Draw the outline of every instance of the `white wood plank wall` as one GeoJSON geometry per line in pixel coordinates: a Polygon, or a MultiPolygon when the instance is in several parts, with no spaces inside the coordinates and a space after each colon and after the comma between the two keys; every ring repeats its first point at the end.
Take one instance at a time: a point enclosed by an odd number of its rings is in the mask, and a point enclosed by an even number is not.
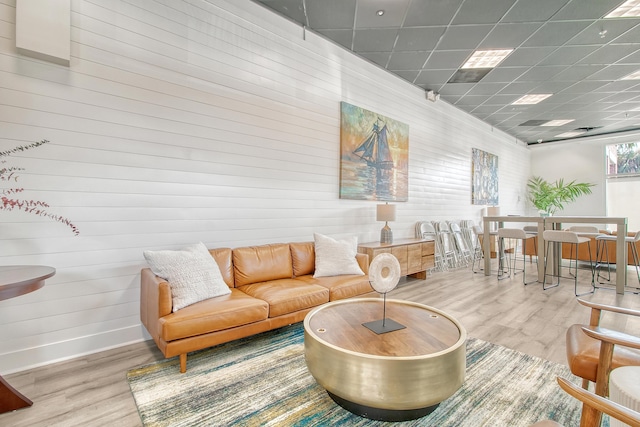
{"type": "Polygon", "coordinates": [[[201,240],[210,248],[311,240],[313,231],[341,237],[355,233],[361,241],[377,241],[382,224],[375,221],[375,202],[339,200],[339,102],[345,101],[410,124],[410,200],[397,206],[397,221],[391,224],[395,237],[411,237],[417,220],[480,219],[481,206],[470,205],[470,149],[479,148],[499,156],[500,196],[503,213],[525,213],[524,193],[530,167],[530,152],[524,144],[442,101],[429,103],[421,90],[307,31],[304,39],[302,29],[248,1],[150,0],[124,1],[72,0],[71,63],[69,68],[18,55],[15,50],[15,0],[0,0],[0,150],[48,138],[50,144],[12,156],[10,164],[24,168],[17,183],[26,189],[23,197],[48,201],[52,212],[68,217],[81,231],[76,238],[66,226],[20,212],[0,212],[0,264],[47,264],[58,269],[42,290],[0,303],[0,371],[8,373],[148,338],[139,321],[139,269],[145,266],[142,250],[177,248],[201,240]]]}

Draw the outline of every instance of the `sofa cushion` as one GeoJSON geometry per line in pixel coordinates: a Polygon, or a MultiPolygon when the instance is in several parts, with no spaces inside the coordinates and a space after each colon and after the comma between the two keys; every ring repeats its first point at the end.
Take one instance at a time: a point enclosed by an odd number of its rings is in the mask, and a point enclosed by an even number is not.
{"type": "Polygon", "coordinates": [[[216,262],[220,270],[222,277],[227,285],[230,287],[234,287],[234,275],[232,259],[232,250],[229,248],[217,248],[215,249],[210,249],[209,252],[216,262]]]}
{"type": "Polygon", "coordinates": [[[254,283],[293,277],[293,273],[291,255],[290,249],[288,244],[271,244],[269,245],[246,247],[233,249],[233,262],[234,268],[235,286],[238,287],[254,283]]]}
{"type": "Polygon", "coordinates": [[[330,293],[329,297],[331,301],[355,297],[361,295],[373,292],[375,292],[371,286],[367,277],[355,275],[348,275],[325,277],[315,278],[310,275],[299,277],[297,279],[303,281],[306,283],[318,285],[327,288],[330,293]]]}
{"type": "Polygon", "coordinates": [[[200,301],[230,293],[229,287],[223,279],[217,263],[208,251],[204,244],[199,243],[179,250],[144,251],[143,254],[154,274],[163,278],[169,282],[172,294],[173,312],[200,301]]]}
{"type": "Polygon", "coordinates": [[[315,250],[315,268],[314,277],[320,277],[342,275],[364,275],[356,260],[357,246],[357,236],[339,240],[314,232],[315,250]]]}
{"type": "Polygon", "coordinates": [[[290,247],[293,267],[293,275],[297,277],[315,273],[314,272],[315,268],[315,259],[314,242],[303,242],[301,243],[289,243],[290,247]]]}
{"type": "Polygon", "coordinates": [[[218,331],[256,322],[267,319],[269,310],[268,303],[252,297],[236,289],[231,289],[230,294],[216,298],[205,300],[187,307],[179,311],[160,318],[160,335],[164,341],[171,341],[218,331]]]}
{"type": "Polygon", "coordinates": [[[260,283],[255,283],[237,288],[249,295],[269,303],[269,317],[271,318],[305,309],[311,308],[329,302],[329,290],[319,285],[307,283],[296,279],[281,279],[260,283]]]}

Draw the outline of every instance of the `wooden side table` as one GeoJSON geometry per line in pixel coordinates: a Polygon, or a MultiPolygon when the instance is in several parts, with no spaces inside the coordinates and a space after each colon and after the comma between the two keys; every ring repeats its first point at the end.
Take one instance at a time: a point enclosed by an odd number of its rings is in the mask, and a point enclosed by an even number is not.
{"type": "Polygon", "coordinates": [[[435,267],[435,241],[431,240],[417,239],[397,239],[393,243],[383,244],[379,242],[364,243],[358,245],[358,252],[369,255],[369,262],[372,262],[376,255],[383,253],[392,253],[398,260],[401,267],[401,274],[411,276],[420,279],[426,279],[428,269],[435,267]]]}
{"type": "MultiPolygon", "coordinates": [[[[39,289],[44,286],[45,280],[55,274],[56,270],[52,267],[35,265],[17,265],[13,266],[0,266],[0,301],[8,299],[29,293],[39,289]]],[[[30,406],[34,403],[16,390],[10,385],[0,375],[0,413],[3,413],[30,406]]]]}

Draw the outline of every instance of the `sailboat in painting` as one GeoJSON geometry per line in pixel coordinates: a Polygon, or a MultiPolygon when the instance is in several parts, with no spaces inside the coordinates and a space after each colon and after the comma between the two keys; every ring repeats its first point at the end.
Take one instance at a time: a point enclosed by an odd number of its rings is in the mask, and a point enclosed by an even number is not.
{"type": "Polygon", "coordinates": [[[366,161],[368,165],[374,167],[378,170],[383,169],[393,169],[393,161],[389,147],[387,137],[387,124],[378,117],[376,121],[373,125],[371,131],[361,144],[352,152],[361,158],[360,159],[366,161]]]}

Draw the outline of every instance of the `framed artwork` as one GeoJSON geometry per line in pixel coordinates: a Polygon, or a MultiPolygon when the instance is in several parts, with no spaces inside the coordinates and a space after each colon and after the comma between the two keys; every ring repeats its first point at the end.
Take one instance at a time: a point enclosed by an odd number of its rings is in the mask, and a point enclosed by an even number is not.
{"type": "Polygon", "coordinates": [[[475,148],[472,148],[472,168],[471,172],[472,184],[472,205],[490,205],[495,206],[499,204],[498,179],[498,156],[475,148]]]}
{"type": "Polygon", "coordinates": [[[341,101],[341,122],[340,135],[341,145],[340,198],[348,199],[390,201],[408,201],[408,160],[409,126],[405,124],[368,110],[346,103],[341,101]]]}

